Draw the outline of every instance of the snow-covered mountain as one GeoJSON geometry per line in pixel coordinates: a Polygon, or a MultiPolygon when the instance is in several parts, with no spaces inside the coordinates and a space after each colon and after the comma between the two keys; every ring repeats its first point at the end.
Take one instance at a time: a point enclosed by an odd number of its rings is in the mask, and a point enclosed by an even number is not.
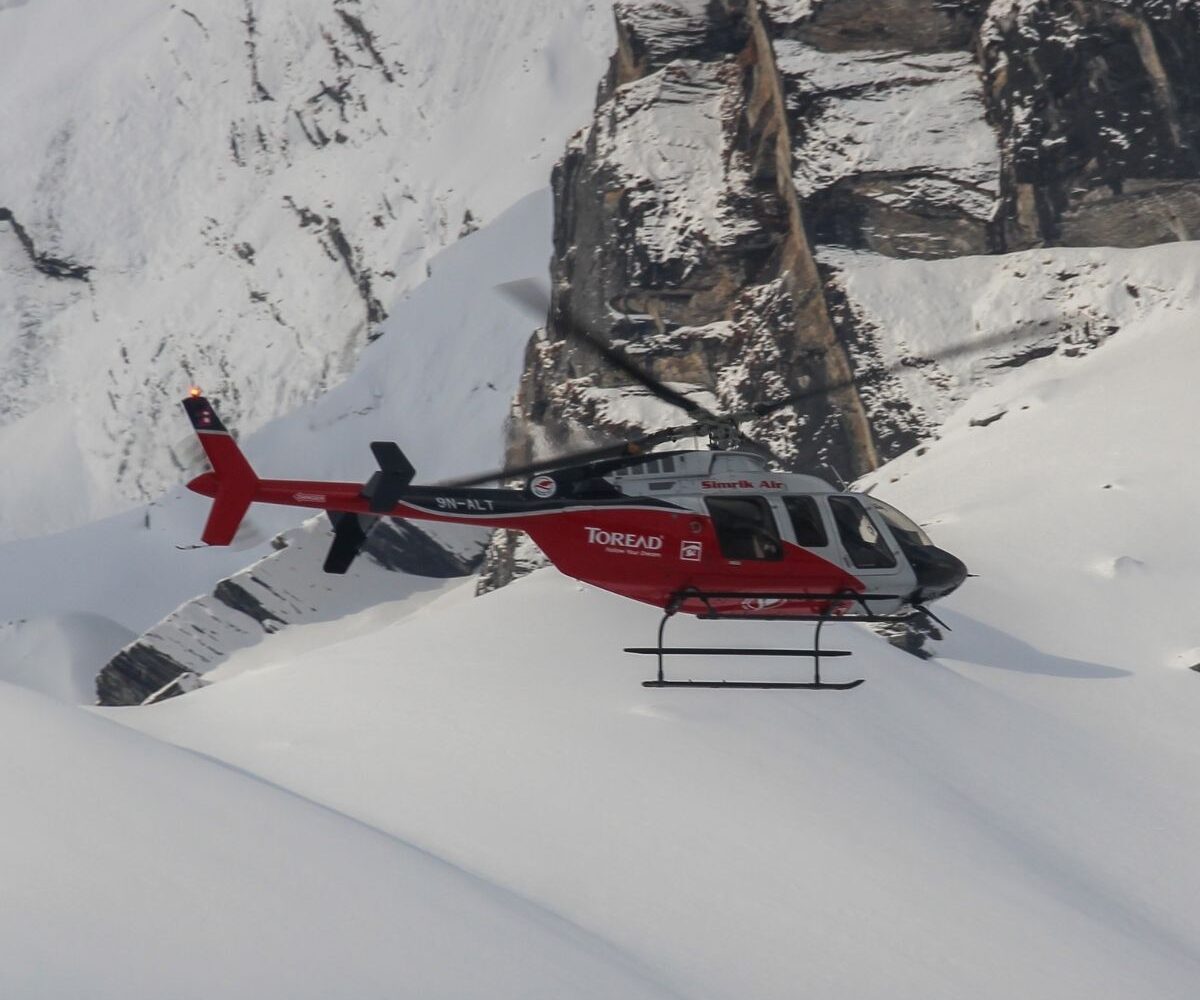
{"type": "MultiPolygon", "coordinates": [[[[1200,967],[1200,891],[1191,835],[1200,818],[1194,717],[1200,708],[1197,539],[1188,529],[1197,474],[1185,462],[1200,414],[1193,385],[1196,297],[1189,307],[1154,312],[1082,357],[1038,357],[965,402],[931,444],[881,469],[875,491],[919,518],[978,575],[938,607],[953,629],[930,662],[903,655],[858,626],[840,626],[836,642],[856,654],[835,669],[867,680],[851,694],[644,690],[645,663],[619,651],[652,635],[656,613],[543,571],[479,599],[470,580],[417,611],[396,600],[343,620],[293,627],[227,659],[203,689],[161,705],[102,713],[156,739],[128,739],[80,712],[4,687],[10,782],[17,831],[5,881],[25,904],[3,934],[2,982],[61,991],[84,980],[91,995],[190,995],[219,975],[226,995],[318,995],[343,986],[362,996],[586,995],[789,998],[809,992],[844,998],[1190,998],[1200,967]],[[127,954],[128,931],[166,917],[205,959],[190,963],[162,946],[116,973],[111,956],[127,954]],[[466,978],[496,947],[521,957],[509,978],[466,978]],[[454,963],[416,928],[429,927],[473,956],[454,963]],[[58,927],[51,956],[29,912],[58,927]],[[526,936],[524,917],[486,909],[514,905],[543,929],[526,936]]],[[[810,627],[687,621],[671,625],[680,641],[772,645],[810,627]]],[[[760,662],[689,663],[707,675],[744,676],[760,662]]]]}
{"type": "MultiPolygon", "coordinates": [[[[520,396],[523,420],[513,426],[512,450],[527,457],[545,438],[560,443],[589,434],[639,434],[635,412],[607,406],[607,394],[623,377],[593,365],[588,349],[567,335],[574,321],[624,344],[664,378],[714,393],[726,413],[860,375],[872,378],[871,388],[812,395],[803,403],[747,425],[788,467],[854,479],[933,434],[950,399],[926,409],[881,363],[895,354],[863,316],[872,310],[855,292],[882,266],[908,327],[923,322],[926,261],[1061,246],[1145,246],[1200,238],[1200,9],[1190,0],[1072,4],[1043,0],[894,0],[617,2],[618,42],[591,127],[573,140],[556,172],[555,300],[548,336],[537,344],[520,396]]],[[[960,342],[986,341],[973,360],[1020,361],[1034,327],[1045,319],[1042,339],[1094,340],[1119,327],[1106,304],[1081,302],[1070,265],[1058,267],[1063,287],[1048,292],[1064,309],[986,311],[956,333],[960,342]]],[[[905,359],[947,385],[954,381],[913,338],[905,359]]],[[[964,284],[954,294],[988,303],[986,293],[964,284]]],[[[677,415],[664,411],[659,425],[677,423],[677,415]]]]}
{"type": "MultiPolygon", "coordinates": [[[[0,122],[9,138],[0,187],[0,692],[8,846],[1,873],[0,993],[6,996],[763,997],[1190,1000],[1200,979],[1200,879],[1197,874],[1200,544],[1191,528],[1200,259],[1194,224],[1197,8],[1191,0],[1062,5],[1055,0],[619,0],[615,8],[576,0],[148,4],[0,0],[0,122]],[[785,461],[842,464],[857,453],[862,485],[916,517],[976,574],[936,609],[953,629],[919,661],[855,625],[829,628],[853,655],[828,670],[867,681],[851,693],[643,690],[644,663],[620,651],[652,637],[656,613],[543,570],[479,598],[474,578],[451,579],[480,555],[478,532],[436,529],[391,553],[388,528],[345,579],[319,573],[326,523],[266,508],[240,549],[193,549],[207,504],[182,488],[180,389],[193,377],[219,402],[260,474],[363,480],[374,470],[367,440],[397,440],[426,482],[495,466],[504,454],[678,419],[565,345],[556,324],[573,309],[595,318],[657,373],[722,406],[850,369],[869,376],[852,399],[757,426],[785,461]],[[90,674],[124,645],[111,700],[133,702],[183,668],[204,674],[190,694],[144,708],[91,708],[90,674]],[[554,305],[545,334],[494,286],[541,273],[550,260],[554,305]],[[425,551],[440,574],[390,572],[425,551]]],[[[788,645],[809,626],[673,620],[673,636],[707,644],[788,645]]],[[[714,677],[792,676],[789,664],[697,659],[668,669],[714,677]]]]}
{"type": "MultiPolygon", "coordinates": [[[[432,482],[495,466],[503,450],[503,428],[518,382],[530,321],[495,287],[543,270],[549,251],[550,204],[547,191],[526,196],[490,224],[447,248],[434,259],[431,276],[381,325],[386,334],[364,350],[358,370],[320,400],[279,419],[245,440],[248,456],[263,475],[366,481],[376,466],[366,441],[396,439],[416,466],[420,481],[432,482]]],[[[488,532],[455,526],[384,524],[373,530],[365,554],[343,578],[320,572],[330,540],[329,521],[321,516],[243,555],[234,574],[206,579],[139,624],[140,639],[105,666],[115,647],[100,654],[98,692],[105,703],[135,704],[186,670],[204,673],[234,649],[259,641],[267,630],[296,622],[331,619],[404,594],[426,593],[445,577],[469,573],[481,555],[488,532]],[[201,588],[209,592],[166,614],[201,588]],[[269,554],[246,565],[264,547],[269,554]]],[[[191,521],[180,530],[177,544],[192,545],[203,517],[190,502],[191,521]]],[[[159,551],[173,565],[185,564],[200,552],[159,551]]],[[[269,511],[253,512],[267,530],[274,522],[269,511]]]]}
{"type": "Polygon", "coordinates": [[[181,476],[176,400],[191,381],[222,401],[232,423],[248,433],[318,397],[348,375],[398,299],[421,283],[435,254],[466,231],[495,219],[524,195],[542,188],[567,136],[583,123],[613,38],[608,5],[584,0],[439,1],[305,0],[284,4],[119,0],[100,9],[85,0],[34,0],[0,7],[0,125],[7,147],[0,176],[0,460],[9,484],[0,494],[0,541],[69,528],[158,496],[181,476]]]}
{"type": "MultiPolygon", "coordinates": [[[[183,602],[272,551],[268,539],[300,521],[296,512],[256,511],[257,542],[241,552],[188,552],[204,515],[195,498],[161,490],[185,477],[195,449],[176,403],[190,381],[202,384],[245,438],[251,458],[269,474],[370,475],[369,438],[401,439],[428,478],[494,465],[530,321],[490,293],[492,284],[542,272],[549,250],[547,184],[550,167],[570,132],[585,122],[613,37],[606,4],[556,2],[385,4],[326,0],[260,10],[257,2],[169,7],[132,0],[96,11],[72,0],[37,0],[0,9],[0,121],[10,142],[0,185],[0,460],[8,475],[0,497],[0,560],[21,571],[0,573],[0,623],[46,619],[44,627],[75,635],[69,616],[94,613],[141,634],[183,602]],[[496,223],[512,210],[493,238],[509,242],[476,273],[463,261],[451,282],[428,278],[438,254],[470,231],[496,223]],[[355,371],[355,386],[342,395],[328,392],[355,371]]],[[[116,650],[115,629],[99,629],[91,656],[96,671],[116,650]]]]}

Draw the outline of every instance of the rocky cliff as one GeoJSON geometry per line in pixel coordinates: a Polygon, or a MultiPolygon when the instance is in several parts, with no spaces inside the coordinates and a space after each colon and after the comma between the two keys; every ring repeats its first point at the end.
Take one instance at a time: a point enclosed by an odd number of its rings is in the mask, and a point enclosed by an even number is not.
{"type": "Polygon", "coordinates": [[[725,412],[854,375],[868,380],[861,389],[835,392],[745,426],[785,467],[853,480],[933,434],[948,409],[979,383],[1061,347],[1079,353],[1120,329],[1119,314],[1137,305],[1098,287],[1086,303],[1077,296],[1080,271],[1049,248],[1100,245],[1133,247],[1199,237],[1200,5],[1191,0],[960,0],[617,0],[617,44],[591,126],[575,137],[555,171],[556,216],[552,303],[545,330],[532,340],[509,440],[512,461],[678,423],[680,415],[645,396],[567,336],[568,317],[617,344],[657,375],[725,412]],[[920,334],[922,311],[940,297],[988,300],[1002,286],[1013,299],[956,334],[961,357],[939,362],[920,334]],[[964,273],[920,264],[986,254],[996,263],[971,272],[978,286],[954,286],[964,273]],[[892,298],[914,295],[897,309],[906,322],[883,325],[874,283],[886,272],[892,298]],[[1047,247],[1044,257],[1009,262],[1004,253],[1047,247]]]}
{"type": "MultiPolygon", "coordinates": [[[[528,370],[518,402],[521,418],[514,422],[513,456],[530,453],[536,439],[559,449],[585,434],[615,435],[679,422],[679,414],[621,389],[621,378],[599,369],[587,351],[563,338],[568,316],[639,357],[659,378],[702,390],[721,409],[735,409],[788,394],[807,384],[842,381],[851,369],[819,290],[821,281],[792,172],[792,125],[767,26],[757,3],[617,3],[618,44],[591,128],[577,136],[555,171],[556,218],[552,310],[546,335],[531,344],[528,370]]],[[[751,428],[787,465],[868,469],[878,461],[864,410],[853,393],[840,393],[799,413],[785,411],[751,428]]]]}
{"type": "Polygon", "coordinates": [[[211,593],[188,602],[118,653],[96,676],[97,701],[104,705],[136,705],[165,688],[172,694],[184,693],[233,652],[253,644],[288,625],[328,621],[386,601],[417,597],[435,590],[439,581],[471,574],[479,566],[485,534],[471,529],[452,529],[450,536],[437,537],[407,522],[381,518],[370,533],[363,554],[345,577],[322,574],[319,568],[332,538],[327,519],[322,516],[274,539],[276,552],[233,576],[218,582],[211,593]],[[169,689],[182,675],[198,679],[191,685],[169,689]]]}
{"type": "Polygon", "coordinates": [[[989,115],[1001,138],[1003,153],[1000,249],[1037,245],[1110,245],[1132,247],[1200,237],[1200,5],[1191,0],[1104,0],[1084,3],[1043,0],[996,0],[989,8],[975,39],[989,115]]]}
{"type": "MultiPolygon", "coordinates": [[[[587,438],[610,438],[678,421],[678,415],[652,404],[565,336],[568,316],[623,347],[658,375],[730,410],[881,367],[882,350],[849,292],[846,272],[880,257],[934,260],[1039,247],[1103,245],[1138,246],[1198,236],[1200,29],[1192,0],[1124,0],[1120,2],[879,0],[620,0],[615,6],[618,42],[591,126],[575,138],[555,171],[556,217],[552,307],[545,332],[531,343],[511,441],[514,460],[587,438]]],[[[842,391],[746,427],[790,467],[855,478],[932,433],[937,415],[913,409],[896,378],[881,378],[866,392],[842,391]]],[[[911,363],[946,381],[932,361],[913,355],[911,363]]],[[[1023,356],[1029,345],[1016,335],[1011,356],[1023,356]]]]}

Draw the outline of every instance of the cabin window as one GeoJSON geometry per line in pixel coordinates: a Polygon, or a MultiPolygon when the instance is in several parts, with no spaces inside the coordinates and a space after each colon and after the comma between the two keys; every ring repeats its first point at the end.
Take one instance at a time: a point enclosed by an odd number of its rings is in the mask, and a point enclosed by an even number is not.
{"type": "Polygon", "coordinates": [[[763,497],[707,498],[706,503],[716,531],[722,556],[730,560],[778,560],[782,558],[782,546],[777,528],[767,502],[763,497]]]}
{"type": "Polygon", "coordinates": [[[852,564],[856,567],[866,569],[892,568],[896,566],[896,558],[861,504],[855,498],[835,496],[828,498],[839,536],[852,564]]]}
{"type": "Polygon", "coordinates": [[[870,502],[889,527],[898,542],[904,547],[919,548],[932,547],[933,543],[921,527],[897,509],[874,497],[870,497],[870,502]]]}
{"type": "Polygon", "coordinates": [[[784,496],[783,501],[789,517],[797,544],[808,547],[822,547],[828,544],[827,533],[814,496],[784,496]]]}

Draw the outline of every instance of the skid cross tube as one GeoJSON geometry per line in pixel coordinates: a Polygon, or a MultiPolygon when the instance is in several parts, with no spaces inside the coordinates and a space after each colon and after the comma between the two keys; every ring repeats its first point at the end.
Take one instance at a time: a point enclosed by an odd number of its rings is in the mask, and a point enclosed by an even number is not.
{"type": "Polygon", "coordinates": [[[705,592],[695,588],[687,588],[670,595],[658,627],[656,645],[652,647],[626,647],[625,651],[632,654],[655,655],[657,659],[657,678],[642,682],[645,687],[703,687],[707,688],[845,690],[862,685],[863,679],[842,683],[823,682],[821,678],[821,658],[848,656],[852,653],[846,650],[821,650],[821,632],[828,621],[887,622],[902,620],[906,615],[883,615],[872,612],[869,601],[900,599],[895,595],[864,595],[849,591],[828,594],[798,593],[705,592]],[[725,620],[736,619],[816,622],[812,649],[776,649],[721,647],[664,647],[665,626],[687,600],[699,600],[707,610],[696,617],[708,620],[725,620]],[[664,655],[753,656],[786,656],[809,657],[813,660],[813,678],[811,682],[763,682],[671,680],[665,678],[664,655]],[[825,605],[821,614],[725,614],[713,606],[712,600],[797,600],[825,605]],[[861,612],[835,613],[835,609],[848,603],[857,604],[861,612]]]}

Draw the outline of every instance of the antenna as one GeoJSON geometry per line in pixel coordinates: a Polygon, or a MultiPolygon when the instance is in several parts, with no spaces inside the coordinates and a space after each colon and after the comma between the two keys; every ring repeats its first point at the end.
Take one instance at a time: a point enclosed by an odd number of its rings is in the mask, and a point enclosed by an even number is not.
{"type": "Polygon", "coordinates": [[[843,491],[847,490],[849,484],[847,482],[841,475],[833,464],[828,459],[825,463],[826,467],[832,472],[833,476],[843,491]]]}

